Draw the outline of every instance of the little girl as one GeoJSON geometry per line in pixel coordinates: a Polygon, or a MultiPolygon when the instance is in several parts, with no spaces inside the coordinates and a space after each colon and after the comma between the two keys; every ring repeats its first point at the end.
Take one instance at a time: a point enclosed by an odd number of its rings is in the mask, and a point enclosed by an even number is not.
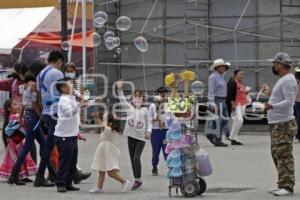
{"type": "MultiPolygon", "coordinates": [[[[10,177],[12,169],[21,151],[24,144],[25,131],[22,127],[22,121],[20,118],[20,107],[18,102],[10,100],[7,100],[4,105],[5,115],[5,125],[6,129],[4,131],[6,135],[7,144],[6,152],[4,156],[3,161],[0,167],[0,177],[6,179],[6,180],[10,177]],[[14,123],[16,121],[17,127],[10,126],[10,130],[13,132],[8,132],[8,125],[14,123]]],[[[32,158],[30,154],[27,154],[26,158],[21,167],[18,179],[25,179],[30,176],[35,175],[37,170],[36,165],[32,158]]],[[[17,181],[13,182],[18,185],[24,185],[25,183],[21,181],[17,180],[17,181]]]]}
{"type": "Polygon", "coordinates": [[[120,131],[120,121],[114,118],[112,114],[107,115],[107,122],[105,123],[102,122],[99,117],[99,113],[93,113],[94,119],[95,119],[95,123],[100,125],[104,127],[104,129],[100,137],[100,143],[97,148],[92,164],[91,169],[99,171],[99,175],[97,188],[89,191],[92,193],[101,193],[102,191],[106,173],[112,178],[116,180],[122,184],[121,192],[127,192],[130,182],[122,178],[119,174],[120,169],[119,166],[119,161],[120,151],[117,144],[117,137],[120,131]]]}
{"type": "Polygon", "coordinates": [[[141,91],[135,91],[132,100],[132,105],[128,103],[123,93],[123,82],[118,80],[117,84],[120,102],[125,109],[127,114],[126,122],[124,131],[124,135],[128,136],[128,146],[131,162],[133,172],[135,181],[132,187],[132,191],[141,190],[143,186],[141,178],[142,171],[141,170],[141,157],[143,150],[145,146],[145,142],[151,138],[152,123],[147,109],[142,107],[143,99],[141,91]]]}

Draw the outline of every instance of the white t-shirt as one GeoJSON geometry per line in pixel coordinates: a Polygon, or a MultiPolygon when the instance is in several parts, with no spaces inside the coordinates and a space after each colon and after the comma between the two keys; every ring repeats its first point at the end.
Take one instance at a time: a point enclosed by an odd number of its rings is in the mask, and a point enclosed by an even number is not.
{"type": "Polygon", "coordinates": [[[149,115],[147,108],[142,107],[138,109],[134,108],[131,104],[128,103],[123,93],[124,92],[119,92],[119,96],[120,102],[126,111],[127,115],[127,118],[124,131],[124,135],[134,138],[139,140],[146,141],[145,137],[145,133],[147,132],[151,133],[152,128],[152,124],[149,115]]]}
{"type": "Polygon", "coordinates": [[[289,121],[295,118],[294,113],[294,105],[298,88],[298,86],[294,75],[290,73],[279,79],[274,87],[270,98],[268,103],[273,106],[273,109],[269,110],[267,113],[268,123],[271,124],[285,122],[289,121]]]}
{"type": "MultiPolygon", "coordinates": [[[[150,119],[152,123],[152,129],[160,129],[159,122],[159,121],[154,120],[158,117],[162,122],[165,122],[168,115],[167,112],[167,104],[165,103],[160,104],[158,109],[157,106],[159,106],[155,103],[152,103],[149,108],[149,111],[150,119]]],[[[166,128],[165,126],[164,128],[166,128]]]]}
{"type": "Polygon", "coordinates": [[[58,116],[57,125],[56,124],[54,135],[58,137],[73,137],[78,136],[79,131],[80,119],[80,108],[79,104],[76,100],[76,97],[73,95],[62,95],[58,103],[58,113],[57,111],[58,116]]]}
{"type": "Polygon", "coordinates": [[[47,67],[42,70],[39,74],[37,78],[37,89],[41,94],[41,98],[43,106],[43,110],[42,113],[46,115],[53,115],[57,113],[57,101],[60,97],[60,93],[57,91],[56,86],[56,82],[64,77],[63,73],[57,69],[50,65],[47,66],[47,67]],[[43,83],[40,82],[40,80],[45,73],[43,83]]]}

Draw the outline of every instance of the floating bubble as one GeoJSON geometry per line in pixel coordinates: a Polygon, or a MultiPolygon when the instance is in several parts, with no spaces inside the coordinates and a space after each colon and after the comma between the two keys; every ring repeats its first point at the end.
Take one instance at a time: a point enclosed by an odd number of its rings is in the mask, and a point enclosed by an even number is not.
{"type": "Polygon", "coordinates": [[[114,37],[109,37],[105,39],[105,45],[107,49],[111,50],[115,48],[114,43],[114,37]]]}
{"type": "Polygon", "coordinates": [[[116,49],[116,53],[119,54],[120,54],[122,50],[121,49],[120,47],[116,49]]]}
{"type": "Polygon", "coordinates": [[[98,47],[101,43],[101,37],[99,33],[95,32],[93,32],[92,34],[93,44],[92,42],[93,47],[98,47]]]}
{"type": "Polygon", "coordinates": [[[149,48],[147,41],[144,37],[140,36],[134,39],[134,44],[137,49],[141,52],[147,52],[149,48]]]}
{"type": "Polygon", "coordinates": [[[158,30],[158,28],[157,27],[153,27],[153,32],[157,32],[158,30]]]}
{"type": "Polygon", "coordinates": [[[126,16],[122,16],[117,19],[115,24],[116,24],[117,29],[121,31],[125,31],[129,30],[132,24],[132,22],[130,18],[126,16]]]}
{"type": "Polygon", "coordinates": [[[95,20],[98,19],[98,21],[96,22],[100,23],[104,23],[103,24],[107,22],[108,20],[108,16],[106,12],[102,11],[99,11],[94,14],[94,18],[95,20]]]}
{"type": "Polygon", "coordinates": [[[125,47],[124,50],[127,51],[128,51],[128,47],[125,47]]]}
{"type": "Polygon", "coordinates": [[[104,27],[105,23],[103,19],[98,17],[98,19],[97,17],[94,21],[94,25],[96,28],[100,28],[104,27]]]}
{"type": "Polygon", "coordinates": [[[68,51],[70,47],[69,42],[67,41],[63,41],[61,44],[61,48],[66,51],[68,51]]]}
{"type": "Polygon", "coordinates": [[[112,31],[106,31],[104,34],[104,40],[105,40],[110,37],[115,37],[115,33],[112,31]]]}
{"type": "Polygon", "coordinates": [[[113,39],[113,43],[114,47],[119,47],[121,42],[120,43],[120,38],[118,37],[114,37],[113,39]]]}
{"type": "Polygon", "coordinates": [[[113,58],[117,58],[117,55],[115,54],[114,53],[113,58]]]}
{"type": "Polygon", "coordinates": [[[194,81],[191,85],[190,87],[192,92],[194,93],[192,94],[199,95],[203,93],[205,88],[204,83],[201,81],[194,81]]]}

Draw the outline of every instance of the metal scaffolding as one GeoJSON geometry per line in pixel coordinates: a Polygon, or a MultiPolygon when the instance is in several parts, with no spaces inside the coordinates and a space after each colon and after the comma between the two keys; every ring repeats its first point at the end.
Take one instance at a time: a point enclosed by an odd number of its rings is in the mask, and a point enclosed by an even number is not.
{"type": "MultiPolygon", "coordinates": [[[[300,1],[294,0],[277,0],[266,6],[273,6],[274,13],[266,13],[260,10],[264,3],[266,4],[271,1],[248,0],[236,1],[240,6],[230,15],[223,15],[216,12],[219,4],[226,5],[226,1],[231,3],[235,0],[184,0],[180,1],[174,0],[121,0],[123,1],[112,0],[94,1],[95,7],[95,11],[105,9],[110,14],[113,9],[118,10],[118,16],[122,15],[123,11],[131,18],[137,27],[126,32],[120,34],[122,43],[122,51],[127,56],[121,55],[116,57],[115,52],[110,52],[102,45],[98,48],[96,62],[100,72],[108,73],[109,70],[115,72],[117,76],[112,77],[111,81],[121,77],[124,79],[132,80],[144,78],[144,88],[152,91],[155,88],[146,87],[146,83],[145,78],[151,79],[157,75],[179,70],[186,68],[190,68],[196,71],[201,80],[206,81],[209,73],[209,66],[217,56],[228,55],[228,51],[225,47],[232,51],[233,56],[228,59],[236,68],[242,68],[251,75],[251,80],[254,88],[258,88],[263,79],[269,76],[271,71],[265,67],[270,66],[270,61],[271,55],[265,56],[267,49],[272,48],[276,51],[285,51],[289,53],[293,59],[294,64],[298,64],[300,56],[296,54],[300,49],[300,29],[298,28],[300,21],[300,1]],[[131,50],[132,42],[133,38],[141,34],[148,39],[150,48],[158,48],[157,51],[161,51],[162,58],[159,62],[153,55],[153,59],[147,59],[148,55],[135,53],[137,58],[128,59],[127,57],[133,56],[127,52],[131,50]],[[176,15],[170,11],[168,7],[172,3],[181,5],[183,10],[180,15],[176,15]],[[137,9],[139,6],[149,12],[139,16],[130,16],[130,8],[137,9]],[[179,56],[179,52],[183,53],[184,62],[170,62],[171,53],[174,52],[174,60],[179,56]],[[132,70],[136,70],[135,75],[122,77],[122,73],[125,69],[132,70]],[[243,45],[253,47],[253,53],[248,55],[244,50],[243,45]],[[162,10],[163,14],[159,15],[152,12],[156,10],[162,10]],[[226,49],[222,52],[217,52],[220,46],[226,49]],[[173,49],[178,47],[178,52],[173,49]]],[[[115,29],[113,23],[109,23],[107,28],[111,29],[115,29]]],[[[230,7],[234,9],[234,5],[227,5],[230,7]]],[[[162,79],[157,81],[162,83],[162,79]]]]}

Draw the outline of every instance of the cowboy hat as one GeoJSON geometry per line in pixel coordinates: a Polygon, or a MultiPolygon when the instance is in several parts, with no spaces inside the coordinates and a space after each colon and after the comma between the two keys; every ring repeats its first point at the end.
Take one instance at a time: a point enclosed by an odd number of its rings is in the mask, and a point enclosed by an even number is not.
{"type": "Polygon", "coordinates": [[[225,66],[227,69],[228,71],[228,69],[231,65],[231,63],[223,61],[225,60],[223,59],[218,59],[214,60],[214,61],[212,65],[211,64],[210,70],[212,71],[216,70],[217,67],[221,66],[225,66]]]}

